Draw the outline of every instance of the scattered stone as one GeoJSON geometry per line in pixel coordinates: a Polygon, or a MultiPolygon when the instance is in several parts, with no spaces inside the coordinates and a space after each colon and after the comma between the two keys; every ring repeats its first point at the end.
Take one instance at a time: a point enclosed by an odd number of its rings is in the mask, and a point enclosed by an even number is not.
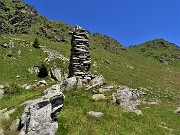
{"type": "Polygon", "coordinates": [[[97,90],[101,93],[104,93],[108,91],[111,91],[109,90],[113,88],[113,86],[106,86],[108,87],[100,88],[97,90]]]}
{"type": "Polygon", "coordinates": [[[20,87],[27,90],[32,88],[32,86],[27,84],[24,84],[20,87]]]}
{"type": "Polygon", "coordinates": [[[67,78],[64,82],[64,85],[66,89],[71,89],[77,86],[77,77],[69,77],[71,78],[67,78]]]}
{"type": "Polygon", "coordinates": [[[101,75],[102,76],[97,76],[93,79],[90,81],[90,86],[89,86],[85,89],[88,90],[95,87],[99,87],[105,84],[106,84],[106,82],[103,76],[101,75]]]}
{"type": "Polygon", "coordinates": [[[34,66],[28,69],[28,70],[31,74],[36,73],[37,75],[40,71],[40,67],[38,66],[34,66]]]}
{"type": "Polygon", "coordinates": [[[21,50],[18,50],[17,54],[18,52],[19,56],[21,54],[21,50]]]}
{"type": "Polygon", "coordinates": [[[92,96],[92,100],[93,99],[97,101],[98,100],[102,100],[106,99],[106,96],[103,94],[95,94],[92,96]]]}
{"type": "Polygon", "coordinates": [[[0,100],[2,98],[4,94],[4,90],[0,89],[0,100]]]}
{"type": "Polygon", "coordinates": [[[12,41],[11,39],[9,43],[5,43],[1,45],[2,47],[6,48],[10,48],[15,46],[15,43],[13,42],[12,41]]]}
{"type": "Polygon", "coordinates": [[[20,126],[20,131],[19,135],[33,135],[37,134],[46,135],[55,135],[56,132],[58,127],[57,117],[63,106],[64,97],[63,93],[59,92],[55,92],[57,93],[51,93],[46,95],[41,98],[34,100],[28,105],[25,108],[20,121],[19,128],[20,126]]]}
{"type": "Polygon", "coordinates": [[[4,85],[0,85],[0,89],[4,89],[6,87],[4,85]]]}
{"type": "Polygon", "coordinates": [[[49,84],[44,80],[40,81],[37,83],[37,86],[45,86],[49,84]]]}
{"type": "Polygon", "coordinates": [[[44,46],[41,46],[41,47],[46,54],[47,52],[48,57],[46,58],[45,58],[44,62],[48,62],[53,60],[56,59],[60,59],[64,61],[69,61],[69,59],[65,57],[65,56],[54,50],[48,49],[44,46]]]}
{"type": "Polygon", "coordinates": [[[95,61],[92,65],[96,68],[98,68],[98,66],[96,62],[95,61]]]}
{"type": "Polygon", "coordinates": [[[158,125],[158,127],[163,128],[167,130],[173,131],[171,130],[173,129],[160,125],[158,125]]]}
{"type": "Polygon", "coordinates": [[[1,46],[5,48],[9,48],[9,45],[6,43],[2,44],[1,46]]]}
{"type": "Polygon", "coordinates": [[[168,65],[168,61],[164,59],[159,59],[159,61],[163,64],[168,65]]]}
{"type": "Polygon", "coordinates": [[[154,105],[158,105],[159,103],[154,101],[154,102],[141,101],[142,104],[154,105]]]}
{"type": "Polygon", "coordinates": [[[53,85],[45,90],[44,91],[45,96],[46,95],[52,93],[58,92],[62,92],[61,87],[62,84],[60,83],[61,84],[57,84],[53,85]]]}
{"type": "Polygon", "coordinates": [[[100,117],[104,115],[104,113],[100,112],[88,111],[90,112],[87,112],[88,115],[94,117],[100,117]]]}
{"type": "Polygon", "coordinates": [[[93,95],[94,94],[98,94],[98,91],[96,90],[92,90],[93,95]]]}
{"type": "Polygon", "coordinates": [[[109,61],[105,60],[104,59],[104,63],[107,64],[111,64],[109,61]]]}
{"type": "Polygon", "coordinates": [[[19,74],[18,76],[17,74],[16,78],[20,78],[19,74]]]}
{"type": "Polygon", "coordinates": [[[62,73],[60,68],[51,68],[50,70],[50,74],[51,78],[55,80],[55,81],[59,81],[59,82],[63,80],[62,77],[62,73]]]}
{"type": "Polygon", "coordinates": [[[178,108],[173,112],[176,114],[180,114],[180,107],[176,107],[178,108]]]}

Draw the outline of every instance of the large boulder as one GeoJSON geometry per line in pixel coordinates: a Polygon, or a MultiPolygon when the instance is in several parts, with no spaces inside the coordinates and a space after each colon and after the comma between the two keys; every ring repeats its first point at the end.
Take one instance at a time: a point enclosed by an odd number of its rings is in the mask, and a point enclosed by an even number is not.
{"type": "Polygon", "coordinates": [[[116,93],[113,94],[113,101],[117,103],[126,111],[130,112],[134,112],[139,115],[142,114],[140,110],[137,109],[137,107],[140,103],[140,100],[138,100],[139,94],[137,90],[133,89],[131,89],[125,86],[122,86],[118,88],[116,93]]]}
{"type": "Polygon", "coordinates": [[[64,97],[63,93],[59,92],[54,92],[56,93],[51,93],[46,95],[41,98],[31,101],[25,108],[21,118],[19,126],[20,130],[20,135],[55,135],[56,130],[57,132],[58,125],[57,121],[57,117],[63,106],[64,97]]]}

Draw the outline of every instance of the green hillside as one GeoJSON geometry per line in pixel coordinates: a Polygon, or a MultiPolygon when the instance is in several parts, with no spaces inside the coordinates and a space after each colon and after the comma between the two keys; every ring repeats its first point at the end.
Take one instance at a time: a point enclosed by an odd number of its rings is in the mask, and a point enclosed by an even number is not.
{"type": "MultiPolygon", "coordinates": [[[[153,105],[141,104],[138,108],[142,110],[143,116],[138,116],[133,113],[125,112],[120,106],[110,103],[111,96],[115,89],[106,93],[107,100],[96,101],[92,100],[92,91],[87,91],[83,88],[69,90],[64,93],[66,97],[63,110],[60,113],[58,121],[59,125],[57,135],[103,135],[107,134],[112,135],[171,135],[179,135],[180,131],[179,125],[180,125],[179,115],[172,112],[179,106],[180,96],[180,54],[179,47],[162,39],[156,39],[139,45],[126,48],[122,46],[119,42],[112,38],[99,33],[91,34],[90,35],[90,52],[92,61],[91,70],[91,74],[103,75],[107,82],[107,86],[112,85],[123,85],[140,90],[147,93],[140,98],[147,101],[155,101],[159,103],[158,105],[153,105]],[[94,118],[87,116],[87,112],[92,110],[104,112],[104,116],[100,118],[94,118]],[[161,63],[163,59],[167,64],[161,63]]],[[[0,122],[0,126],[5,130],[7,135],[18,134],[10,130],[10,125],[13,120],[20,117],[24,107],[22,103],[31,99],[35,99],[43,95],[43,91],[48,87],[55,83],[50,77],[40,78],[35,73],[31,74],[28,69],[34,66],[41,66],[47,56],[43,51],[42,47],[54,50],[68,58],[70,57],[71,39],[69,31],[73,30],[73,26],[57,21],[50,21],[46,18],[38,14],[34,8],[22,2],[0,2],[1,35],[0,40],[0,84],[7,86],[4,96],[0,101],[0,110],[5,108],[9,109],[17,109],[11,115],[10,120],[0,122]],[[20,87],[24,84],[34,84],[40,80],[46,80],[49,84],[44,87],[34,88],[27,90],[20,87]],[[38,38],[41,48],[37,49],[33,47],[34,38],[38,38]],[[4,43],[11,44],[13,43],[14,47],[3,47],[4,43]],[[24,23],[20,24],[23,20],[24,23]]],[[[59,59],[55,59],[45,65],[47,69],[55,65],[63,69],[63,73],[67,73],[69,62],[59,59]]]]}

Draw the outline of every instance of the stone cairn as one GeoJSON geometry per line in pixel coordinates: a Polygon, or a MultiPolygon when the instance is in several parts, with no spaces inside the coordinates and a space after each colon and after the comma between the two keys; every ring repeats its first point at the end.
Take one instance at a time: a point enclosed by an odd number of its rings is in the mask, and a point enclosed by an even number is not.
{"type": "Polygon", "coordinates": [[[80,79],[81,79],[81,81],[85,83],[90,81],[92,77],[91,76],[89,72],[90,70],[91,60],[89,52],[89,43],[88,34],[86,30],[79,26],[76,26],[73,32],[70,32],[71,36],[72,36],[71,43],[71,54],[69,68],[69,77],[76,77],[80,79]]]}

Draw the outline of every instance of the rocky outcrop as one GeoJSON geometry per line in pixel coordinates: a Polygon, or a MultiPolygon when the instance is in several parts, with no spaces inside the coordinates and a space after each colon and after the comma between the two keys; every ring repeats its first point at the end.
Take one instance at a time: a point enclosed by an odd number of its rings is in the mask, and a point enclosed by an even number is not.
{"type": "Polygon", "coordinates": [[[89,74],[91,62],[89,51],[89,43],[88,34],[85,29],[81,28],[80,26],[76,26],[74,29],[74,32],[69,33],[72,35],[71,46],[71,54],[69,68],[69,77],[71,77],[75,76],[80,78],[85,83],[90,81],[91,79],[91,75],[89,74]]]}
{"type": "Polygon", "coordinates": [[[58,127],[57,117],[63,106],[64,97],[63,93],[55,91],[57,92],[53,93],[49,93],[44,96],[41,98],[34,100],[33,100],[27,104],[22,115],[19,126],[20,130],[20,135],[55,135],[56,132],[58,127]]]}
{"type": "Polygon", "coordinates": [[[130,112],[134,112],[138,115],[141,115],[142,113],[141,111],[137,109],[137,107],[140,103],[140,100],[138,99],[139,95],[138,91],[134,89],[131,89],[125,86],[122,86],[118,87],[118,88],[116,93],[113,93],[113,102],[115,102],[119,104],[124,110],[130,112]]]}

